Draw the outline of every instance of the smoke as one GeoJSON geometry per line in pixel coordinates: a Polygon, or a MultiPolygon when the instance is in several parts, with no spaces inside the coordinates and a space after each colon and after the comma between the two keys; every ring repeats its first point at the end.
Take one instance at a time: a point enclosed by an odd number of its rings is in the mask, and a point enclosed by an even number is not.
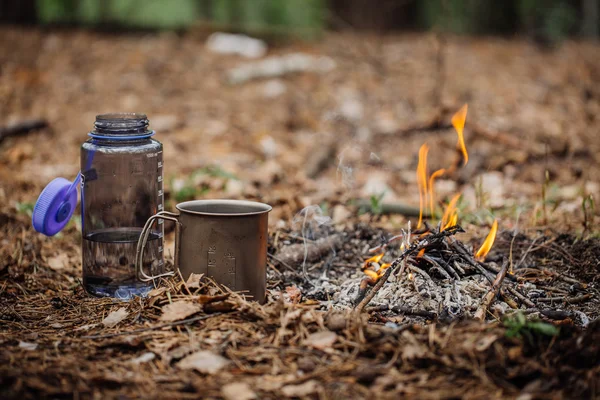
{"type": "MultiPolygon", "coordinates": [[[[309,205],[298,212],[293,218],[292,225],[293,230],[300,233],[303,240],[304,250],[304,256],[302,265],[303,277],[309,282],[311,281],[308,274],[307,265],[309,246],[315,246],[314,242],[327,237],[330,231],[329,227],[332,223],[332,219],[326,215],[320,206],[316,205],[309,205]]],[[[335,256],[335,248],[331,245],[331,250],[332,254],[330,260],[335,256]]]]}

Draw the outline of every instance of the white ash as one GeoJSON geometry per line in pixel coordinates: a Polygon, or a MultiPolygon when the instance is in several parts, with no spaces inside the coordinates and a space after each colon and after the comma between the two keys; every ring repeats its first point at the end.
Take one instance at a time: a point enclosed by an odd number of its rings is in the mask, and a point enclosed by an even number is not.
{"type": "MultiPolygon", "coordinates": [[[[478,275],[466,277],[457,281],[439,281],[427,280],[417,273],[413,273],[413,279],[409,279],[406,274],[401,280],[392,275],[371,301],[370,306],[386,305],[390,308],[399,306],[441,314],[445,312],[451,317],[466,316],[472,316],[481,302],[481,299],[489,289],[489,284],[483,276],[478,275]]],[[[339,292],[333,296],[333,307],[342,309],[354,307],[354,302],[357,296],[360,283],[364,277],[359,277],[345,281],[341,284],[339,292]]],[[[502,302],[498,302],[499,306],[504,312],[508,310],[508,305],[502,302]]]]}

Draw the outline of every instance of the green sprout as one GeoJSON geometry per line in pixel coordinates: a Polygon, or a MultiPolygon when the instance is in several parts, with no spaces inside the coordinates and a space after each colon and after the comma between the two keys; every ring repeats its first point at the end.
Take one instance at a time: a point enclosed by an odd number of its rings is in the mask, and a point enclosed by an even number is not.
{"type": "Polygon", "coordinates": [[[541,321],[528,321],[522,312],[518,312],[512,316],[508,316],[502,321],[507,330],[505,334],[508,338],[516,337],[514,338],[527,338],[530,344],[533,344],[535,336],[557,336],[559,333],[559,329],[552,324],[541,321]]]}
{"type": "Polygon", "coordinates": [[[382,214],[383,210],[383,206],[382,202],[383,198],[385,195],[386,191],[384,190],[379,194],[375,194],[371,195],[370,200],[371,212],[376,215],[378,215],[382,214]]]}
{"type": "Polygon", "coordinates": [[[33,212],[34,207],[34,203],[28,202],[17,202],[15,206],[18,213],[23,214],[24,214],[31,217],[33,212]]]}

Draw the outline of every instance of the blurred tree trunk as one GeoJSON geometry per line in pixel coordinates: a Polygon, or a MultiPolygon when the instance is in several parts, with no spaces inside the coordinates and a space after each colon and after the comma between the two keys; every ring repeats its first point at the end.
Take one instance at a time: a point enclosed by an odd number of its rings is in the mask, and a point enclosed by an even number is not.
{"type": "Polygon", "coordinates": [[[583,34],[587,37],[597,41],[598,38],[598,26],[600,15],[599,16],[600,0],[583,0],[582,9],[583,7],[583,34]]]}
{"type": "Polygon", "coordinates": [[[21,0],[17,1],[13,0],[0,0],[0,22],[7,23],[28,24],[36,22],[37,18],[36,9],[36,0],[21,0]]]}

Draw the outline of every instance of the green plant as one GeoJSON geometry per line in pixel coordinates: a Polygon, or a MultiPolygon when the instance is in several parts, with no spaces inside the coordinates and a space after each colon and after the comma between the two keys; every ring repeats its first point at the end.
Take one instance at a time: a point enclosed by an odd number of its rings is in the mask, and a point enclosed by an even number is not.
{"type": "Polygon", "coordinates": [[[34,203],[28,202],[17,202],[15,206],[18,213],[23,214],[30,216],[32,216],[32,214],[34,207],[34,203]]]}
{"type": "Polygon", "coordinates": [[[552,324],[541,321],[528,321],[522,312],[518,312],[503,319],[503,324],[506,329],[505,337],[527,338],[530,344],[533,344],[536,337],[543,336],[557,336],[559,333],[559,329],[552,324]]]}
{"type": "Polygon", "coordinates": [[[594,221],[595,207],[595,203],[594,199],[592,195],[589,195],[582,198],[582,209],[584,216],[583,224],[584,228],[584,234],[590,231],[594,221]]]}
{"type": "Polygon", "coordinates": [[[386,192],[384,191],[379,194],[375,194],[371,195],[370,200],[371,211],[373,214],[378,215],[382,214],[383,210],[382,204],[383,196],[384,198],[386,192]]]}

